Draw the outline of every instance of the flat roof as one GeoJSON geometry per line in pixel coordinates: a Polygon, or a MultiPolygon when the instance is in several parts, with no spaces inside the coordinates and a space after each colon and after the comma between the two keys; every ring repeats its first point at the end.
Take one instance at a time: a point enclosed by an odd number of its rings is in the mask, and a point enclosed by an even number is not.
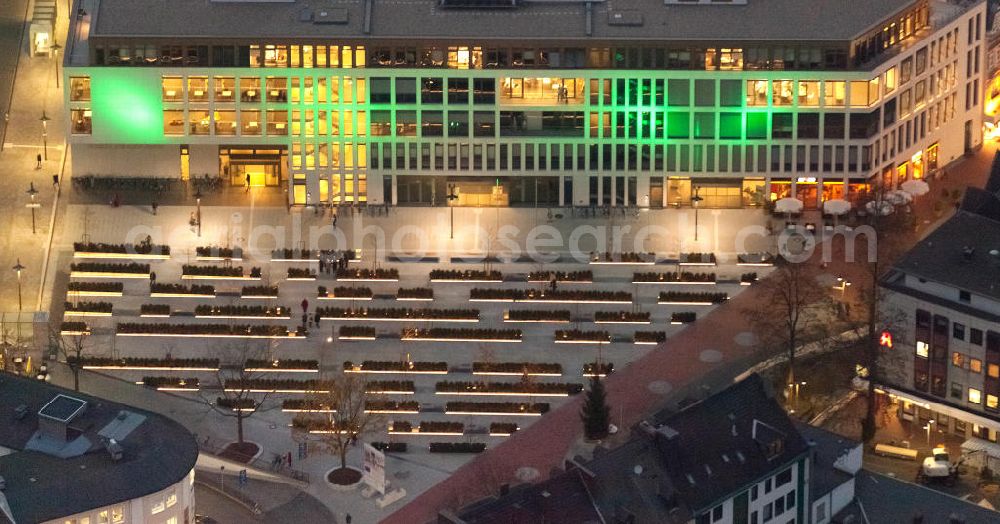
{"type": "Polygon", "coordinates": [[[44,522],[137,498],[159,491],[183,480],[195,465],[199,451],[194,436],[180,424],[164,416],[106,400],[67,390],[36,380],[0,373],[0,446],[14,451],[0,457],[0,466],[6,485],[3,493],[16,523],[44,522]],[[87,448],[66,458],[30,449],[39,441],[39,410],[57,399],[59,407],[65,403],[60,398],[86,403],[86,409],[72,418],[71,425],[79,431],[72,434],[74,447],[83,445],[87,448]],[[113,461],[104,447],[101,432],[116,420],[127,422],[130,414],[142,418],[137,425],[115,433],[124,453],[120,461],[113,461]],[[22,404],[28,406],[28,414],[19,420],[15,419],[15,409],[22,404]]]}
{"type": "Polygon", "coordinates": [[[86,407],[86,402],[82,400],[59,394],[51,400],[39,410],[38,415],[60,422],[67,423],[82,410],[86,407]]]}
{"type": "Polygon", "coordinates": [[[620,0],[592,3],[592,32],[587,35],[587,14],[584,2],[537,2],[521,0],[516,7],[492,9],[442,8],[437,0],[413,0],[371,1],[370,31],[364,32],[365,0],[289,1],[281,2],[186,0],[99,0],[92,36],[243,38],[324,38],[385,39],[400,38],[486,40],[601,40],[704,41],[846,41],[864,32],[894,14],[914,4],[919,0],[749,0],[743,5],[667,5],[664,0],[620,0]],[[315,13],[325,10],[336,18],[347,17],[347,23],[314,23],[315,13]]]}

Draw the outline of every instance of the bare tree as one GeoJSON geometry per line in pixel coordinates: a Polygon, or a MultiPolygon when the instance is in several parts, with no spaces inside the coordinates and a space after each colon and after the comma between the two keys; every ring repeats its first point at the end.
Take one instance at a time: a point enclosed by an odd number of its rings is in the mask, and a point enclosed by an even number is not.
{"type": "Polygon", "coordinates": [[[64,361],[73,375],[74,385],[74,390],[79,392],[79,381],[80,373],[83,368],[84,359],[90,355],[91,346],[89,336],[81,334],[71,335],[63,335],[57,331],[51,331],[49,334],[49,344],[50,352],[54,351],[60,360],[64,361]]]}
{"type": "Polygon", "coordinates": [[[788,372],[786,384],[795,384],[795,360],[798,347],[804,340],[822,332],[823,328],[833,316],[833,305],[828,291],[817,282],[818,272],[813,264],[797,263],[779,257],[774,274],[758,283],[761,300],[756,307],[743,311],[761,347],[769,351],[781,348],[788,355],[788,372]]]}
{"type": "Polygon", "coordinates": [[[268,345],[264,343],[247,341],[223,346],[220,367],[216,373],[219,389],[219,396],[215,398],[202,397],[203,401],[220,415],[236,419],[237,443],[244,444],[244,421],[260,412],[265,410],[261,407],[272,393],[254,393],[252,383],[267,373],[254,367],[255,362],[267,361],[269,357],[268,345]]]}
{"type": "Polygon", "coordinates": [[[385,419],[384,415],[367,411],[365,403],[383,399],[372,394],[366,394],[367,382],[362,374],[352,373],[345,373],[335,379],[322,381],[322,388],[310,396],[309,409],[314,411],[300,418],[299,428],[304,430],[303,439],[317,443],[328,452],[340,458],[340,469],[347,469],[347,454],[351,446],[366,434],[384,425],[385,419]]]}

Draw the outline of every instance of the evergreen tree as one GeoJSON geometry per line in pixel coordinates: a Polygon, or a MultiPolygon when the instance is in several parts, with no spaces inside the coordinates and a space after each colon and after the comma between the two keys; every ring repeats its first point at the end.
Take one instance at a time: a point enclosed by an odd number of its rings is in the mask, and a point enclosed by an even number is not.
{"type": "Polygon", "coordinates": [[[599,377],[595,375],[591,379],[590,387],[586,394],[586,398],[581,411],[581,419],[584,425],[585,437],[590,440],[597,440],[605,438],[608,434],[608,429],[610,421],[610,409],[607,403],[605,387],[599,377]]]}

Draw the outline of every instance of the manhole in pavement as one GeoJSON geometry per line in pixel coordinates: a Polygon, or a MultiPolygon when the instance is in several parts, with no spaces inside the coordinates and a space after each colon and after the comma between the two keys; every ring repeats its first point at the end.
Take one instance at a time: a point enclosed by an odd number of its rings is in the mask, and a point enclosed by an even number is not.
{"type": "Polygon", "coordinates": [[[647,388],[650,392],[661,395],[666,395],[672,390],[672,386],[669,382],[665,381],[653,381],[648,384],[647,388]]]}
{"type": "Polygon", "coordinates": [[[519,480],[523,482],[528,482],[533,481],[539,477],[539,473],[538,470],[532,467],[519,467],[515,473],[515,477],[519,480]]]}
{"type": "Polygon", "coordinates": [[[748,347],[752,346],[756,344],[756,337],[753,332],[745,331],[739,333],[735,335],[733,339],[736,344],[743,347],[748,347]]]}
{"type": "Polygon", "coordinates": [[[699,358],[702,362],[711,363],[720,362],[723,356],[721,352],[717,350],[711,349],[707,349],[709,350],[704,350],[700,353],[699,358]]]}

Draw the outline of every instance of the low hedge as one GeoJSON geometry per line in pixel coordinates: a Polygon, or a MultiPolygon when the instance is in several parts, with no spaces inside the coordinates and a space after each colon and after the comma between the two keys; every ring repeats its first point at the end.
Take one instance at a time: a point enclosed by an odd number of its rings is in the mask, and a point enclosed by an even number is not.
{"type": "Polygon", "coordinates": [[[608,343],[611,339],[609,332],[601,330],[587,331],[573,329],[575,330],[555,330],[555,340],[598,342],[608,343]]]}
{"type": "Polygon", "coordinates": [[[599,311],[595,313],[595,321],[600,322],[649,322],[651,317],[649,312],[628,311],[599,311]]]}
{"type": "Polygon", "coordinates": [[[90,262],[71,263],[71,272],[108,273],[137,274],[150,274],[150,264],[128,263],[112,263],[90,262]]]}
{"type": "Polygon", "coordinates": [[[528,276],[528,281],[533,282],[550,282],[554,277],[557,282],[566,282],[570,283],[579,282],[592,282],[593,278],[593,271],[572,271],[568,272],[562,271],[531,271],[528,276]]]}
{"type": "Polygon", "coordinates": [[[118,333],[133,334],[150,334],[203,335],[207,334],[222,335],[284,336],[289,335],[289,331],[284,326],[260,325],[236,325],[214,324],[179,324],[147,323],[119,323],[117,327],[118,333]]]}
{"type": "Polygon", "coordinates": [[[292,279],[298,278],[299,279],[316,279],[316,272],[307,268],[287,268],[287,278],[292,279]]]}
{"type": "Polygon", "coordinates": [[[316,258],[316,254],[315,251],[307,249],[284,249],[276,249],[271,252],[271,259],[290,260],[311,260],[316,258]]]}
{"type": "Polygon", "coordinates": [[[79,322],[68,321],[62,322],[60,328],[61,332],[88,333],[90,332],[90,328],[88,326],[85,322],[79,322]]]}
{"type": "Polygon", "coordinates": [[[673,312],[671,315],[671,323],[690,323],[695,321],[697,316],[695,312],[673,312]]]}
{"type": "Polygon", "coordinates": [[[615,368],[612,362],[605,362],[598,366],[595,362],[584,363],[582,371],[584,376],[591,376],[595,374],[595,371],[600,370],[600,374],[605,375],[611,374],[615,368]]]}
{"type": "Polygon", "coordinates": [[[432,453],[481,453],[485,451],[486,447],[485,443],[460,442],[456,443],[446,442],[433,442],[429,444],[429,451],[432,453]]]}
{"type": "Polygon", "coordinates": [[[464,424],[460,422],[446,421],[421,421],[419,424],[419,432],[424,433],[446,432],[453,433],[464,433],[464,424]]]}
{"type": "Polygon", "coordinates": [[[196,249],[196,257],[214,257],[230,259],[235,258],[242,258],[242,250],[239,248],[232,248],[213,246],[198,246],[196,249]]]}
{"type": "Polygon", "coordinates": [[[374,327],[366,326],[340,326],[338,333],[341,338],[347,337],[351,338],[358,337],[366,337],[374,338],[376,335],[376,330],[374,327]]]}
{"type": "MultiPolygon", "coordinates": [[[[333,288],[333,292],[332,297],[343,298],[373,298],[373,293],[370,287],[353,287],[339,286],[333,288]]],[[[325,297],[329,296],[327,287],[323,286],[318,286],[318,297],[325,297]]]]}
{"type": "Polygon", "coordinates": [[[532,413],[543,414],[548,412],[550,408],[550,404],[546,403],[528,403],[506,402],[471,402],[460,401],[456,402],[446,402],[446,412],[511,413],[511,414],[524,413],[532,413]]]}
{"type": "Polygon", "coordinates": [[[660,343],[666,341],[666,333],[662,331],[637,331],[634,335],[634,342],[641,343],[660,343]]]}
{"type": "Polygon", "coordinates": [[[212,285],[206,285],[194,284],[190,285],[166,283],[150,283],[150,293],[173,294],[211,295],[215,295],[215,287],[212,285]]]}
{"type": "Polygon", "coordinates": [[[741,253],[737,255],[737,262],[741,264],[773,264],[775,261],[775,257],[771,253],[763,252],[757,253],[741,253]]]}
{"type": "Polygon", "coordinates": [[[434,292],[432,288],[416,287],[418,288],[399,288],[397,292],[397,299],[434,299],[434,292]]]}
{"type": "Polygon", "coordinates": [[[318,411],[322,410],[326,411],[330,408],[314,400],[308,399],[286,399],[282,401],[282,410],[311,411],[318,411]]]}
{"type": "Polygon", "coordinates": [[[557,290],[515,289],[475,288],[470,291],[470,299],[474,300],[553,301],[599,301],[632,302],[632,296],[630,292],[616,291],[582,290],[557,290]]]}
{"type": "Polygon", "coordinates": [[[716,257],[714,253],[691,252],[689,253],[681,253],[679,259],[679,263],[692,263],[711,264],[715,264],[717,261],[716,257]]]}
{"type": "Polygon", "coordinates": [[[82,282],[70,281],[67,286],[67,290],[71,292],[92,292],[115,293],[119,293],[123,292],[124,284],[120,282],[82,282]]]}
{"type": "Polygon", "coordinates": [[[517,374],[532,373],[562,374],[562,364],[554,363],[514,362],[473,362],[473,373],[519,373],[517,374]]]}
{"type": "Polygon", "coordinates": [[[177,368],[218,368],[220,360],[216,358],[156,358],[134,357],[117,358],[95,357],[83,357],[79,359],[75,356],[71,355],[66,358],[68,363],[83,366],[99,366],[103,367],[116,366],[120,367],[177,368]]]}
{"type": "Polygon", "coordinates": [[[106,313],[111,313],[113,309],[113,304],[109,302],[77,302],[79,303],[64,302],[64,308],[66,312],[83,312],[106,313]]]}
{"type": "Polygon", "coordinates": [[[138,244],[116,244],[94,243],[74,242],[73,247],[75,252],[105,253],[118,254],[143,254],[170,255],[170,247],[166,245],[156,245],[143,242],[138,244]]]}
{"type": "MultiPolygon", "coordinates": [[[[181,267],[183,275],[217,277],[244,277],[243,266],[225,266],[185,264],[181,267]]],[[[262,270],[258,267],[251,267],[250,272],[250,278],[260,278],[262,270]]]]}
{"type": "Polygon", "coordinates": [[[365,390],[369,393],[377,393],[386,391],[413,392],[415,391],[414,381],[388,380],[382,380],[380,381],[369,381],[364,385],[366,386],[365,390]]]}
{"type": "Polygon", "coordinates": [[[194,312],[198,316],[220,316],[253,317],[288,318],[291,314],[291,310],[283,306],[257,306],[235,305],[205,305],[196,305],[194,312]]]}
{"type": "Polygon", "coordinates": [[[336,271],[336,278],[341,279],[387,280],[399,280],[399,271],[394,268],[379,268],[374,270],[365,268],[341,268],[336,271]]]}
{"type": "Polygon", "coordinates": [[[277,371],[293,369],[296,370],[302,369],[313,370],[319,370],[318,360],[281,359],[270,360],[258,359],[247,359],[244,364],[244,369],[272,369],[277,371]]]}
{"type": "Polygon", "coordinates": [[[140,315],[146,315],[169,316],[171,313],[171,306],[166,304],[142,304],[140,307],[140,315]]]}
{"type": "Polygon", "coordinates": [[[365,410],[370,411],[419,411],[419,402],[413,401],[371,400],[365,400],[365,410]]]}
{"type": "Polygon", "coordinates": [[[710,273],[688,272],[664,272],[666,273],[653,272],[633,273],[633,282],[646,283],[667,283],[671,282],[682,283],[693,283],[716,282],[716,275],[714,272],[710,273]]]}
{"type": "Polygon", "coordinates": [[[371,443],[372,446],[380,451],[387,453],[402,453],[407,451],[407,444],[403,442],[384,442],[379,441],[371,443]]]}
{"type": "Polygon", "coordinates": [[[231,409],[236,409],[251,410],[257,408],[257,402],[251,398],[235,398],[217,397],[216,402],[216,406],[220,408],[231,409]]]}
{"type": "Polygon", "coordinates": [[[632,263],[642,263],[655,261],[655,253],[650,252],[646,253],[632,252],[610,253],[599,253],[592,256],[591,260],[595,262],[609,262],[632,263]]]}
{"type": "MultiPolygon", "coordinates": [[[[420,372],[444,372],[448,371],[448,365],[446,362],[412,361],[408,362],[402,361],[376,361],[366,360],[359,365],[361,370],[379,371],[420,372]]],[[[343,366],[345,371],[354,369],[355,365],[350,361],[344,361],[343,366]]]]}
{"type": "Polygon", "coordinates": [[[507,319],[513,321],[544,321],[567,322],[571,321],[571,313],[567,310],[510,310],[507,315],[507,319]]]}
{"type": "Polygon", "coordinates": [[[483,392],[494,393],[515,393],[528,395],[532,394],[553,393],[566,393],[573,395],[580,393],[583,389],[582,384],[568,383],[533,383],[527,384],[519,382],[492,382],[470,381],[444,381],[435,383],[435,391],[441,393],[483,392]]]}
{"type": "Polygon", "coordinates": [[[752,283],[758,281],[758,274],[755,272],[750,272],[746,273],[743,273],[740,278],[740,283],[752,283]]]}
{"type": "Polygon", "coordinates": [[[502,273],[498,271],[470,270],[454,270],[436,269],[431,271],[429,277],[433,280],[452,280],[457,281],[480,280],[502,280],[502,273]]]}
{"type": "Polygon", "coordinates": [[[278,286],[243,286],[241,290],[241,297],[268,297],[277,298],[279,291],[278,286]]]}
{"type": "Polygon", "coordinates": [[[699,302],[717,304],[724,302],[728,299],[728,295],[724,292],[694,292],[672,291],[659,292],[658,301],[662,303],[685,302],[699,302]]]}
{"type": "Polygon", "coordinates": [[[489,428],[490,434],[512,434],[517,431],[518,431],[519,427],[516,423],[504,422],[492,422],[489,428]]]}
{"type": "Polygon", "coordinates": [[[479,310],[475,309],[423,309],[401,308],[351,308],[323,307],[316,310],[321,318],[344,318],[357,319],[374,318],[378,319],[421,320],[448,319],[479,320],[479,310]]]}
{"type": "Polygon", "coordinates": [[[255,390],[294,390],[317,391],[325,391],[326,386],[322,381],[313,379],[283,379],[261,378],[250,378],[252,379],[226,381],[223,385],[223,389],[229,389],[238,391],[255,390]]]}
{"type": "Polygon", "coordinates": [[[432,339],[464,339],[487,340],[521,340],[522,336],[521,330],[512,329],[508,330],[475,328],[430,328],[426,329],[416,328],[404,328],[401,332],[401,339],[405,340],[432,339]]]}
{"type": "Polygon", "coordinates": [[[161,376],[149,376],[141,378],[144,386],[152,388],[162,388],[166,387],[175,388],[180,388],[199,389],[200,383],[198,378],[165,377],[161,376]]]}

